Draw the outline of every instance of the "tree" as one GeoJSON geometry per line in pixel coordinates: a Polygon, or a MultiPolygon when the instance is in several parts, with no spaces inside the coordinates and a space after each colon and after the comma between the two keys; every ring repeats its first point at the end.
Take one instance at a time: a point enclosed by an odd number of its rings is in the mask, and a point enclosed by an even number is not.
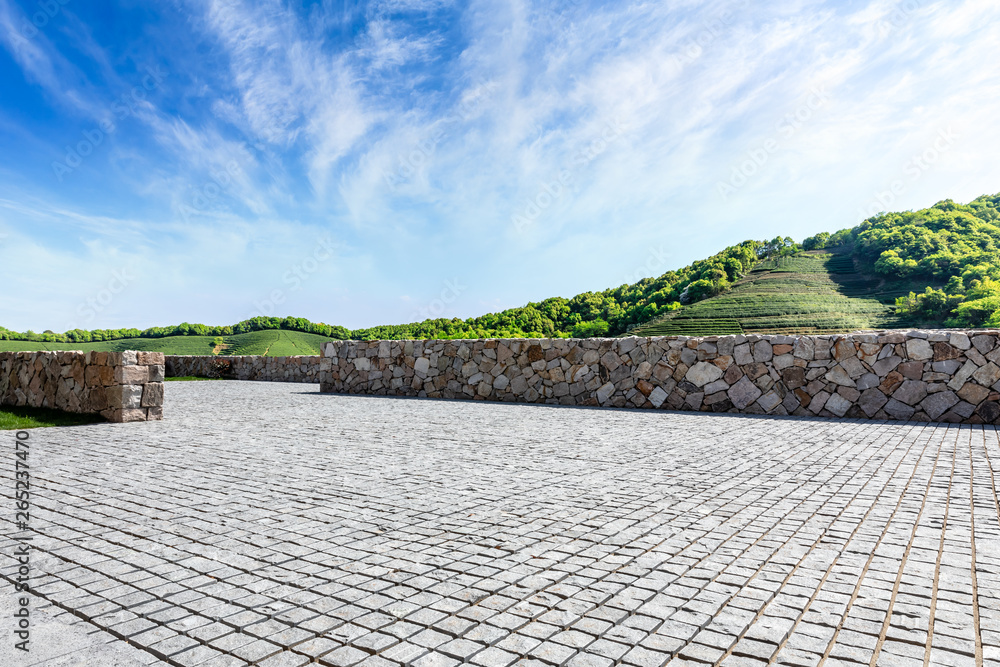
{"type": "Polygon", "coordinates": [[[704,299],[714,294],[715,287],[710,281],[702,279],[689,284],[686,290],[686,299],[687,303],[694,303],[704,299]]]}
{"type": "Polygon", "coordinates": [[[802,248],[807,251],[812,250],[816,250],[825,248],[830,240],[830,234],[826,232],[822,232],[816,235],[805,239],[802,244],[802,248]]]}
{"type": "Polygon", "coordinates": [[[592,321],[580,323],[573,328],[572,337],[577,338],[581,338],[602,337],[607,335],[609,326],[606,321],[597,319],[592,321]]]}
{"type": "Polygon", "coordinates": [[[730,282],[735,282],[741,275],[743,271],[743,266],[739,259],[732,257],[727,257],[723,263],[726,279],[730,282]]]}

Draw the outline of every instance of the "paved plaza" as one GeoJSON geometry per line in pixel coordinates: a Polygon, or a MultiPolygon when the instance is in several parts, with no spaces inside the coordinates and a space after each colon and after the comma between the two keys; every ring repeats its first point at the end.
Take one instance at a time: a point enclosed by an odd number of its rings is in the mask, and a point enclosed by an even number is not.
{"type": "Polygon", "coordinates": [[[14,433],[1,431],[3,513],[0,665],[204,665],[423,667],[535,665],[586,667],[684,665],[1000,665],[1000,447],[994,427],[823,420],[324,395],[312,385],[239,382],[168,383],[163,421],[31,431],[32,541],[31,653],[15,651],[14,535],[14,433]]]}

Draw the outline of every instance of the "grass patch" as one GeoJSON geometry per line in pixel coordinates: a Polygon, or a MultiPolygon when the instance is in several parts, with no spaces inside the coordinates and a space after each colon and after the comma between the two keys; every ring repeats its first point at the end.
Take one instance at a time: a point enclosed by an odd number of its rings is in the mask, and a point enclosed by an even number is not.
{"type": "Polygon", "coordinates": [[[45,427],[74,426],[97,423],[101,423],[105,421],[100,415],[69,413],[47,408],[42,408],[3,406],[0,410],[0,430],[18,430],[45,427]]]}

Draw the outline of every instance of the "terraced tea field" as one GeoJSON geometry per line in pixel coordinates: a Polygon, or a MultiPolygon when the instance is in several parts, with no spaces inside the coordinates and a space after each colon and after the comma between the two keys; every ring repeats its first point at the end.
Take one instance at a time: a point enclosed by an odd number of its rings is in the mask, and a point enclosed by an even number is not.
{"type": "MultiPolygon", "coordinates": [[[[47,343],[41,342],[0,340],[0,351],[34,351],[51,350],[114,351],[133,350],[161,352],[172,355],[212,355],[214,336],[171,336],[161,338],[136,338],[88,343],[47,343]]],[[[266,330],[224,337],[225,348],[221,354],[238,355],[260,355],[273,356],[320,355],[320,344],[331,339],[319,335],[294,331],[278,330],[266,330]]]]}
{"type": "Polygon", "coordinates": [[[740,333],[827,333],[906,326],[895,314],[892,305],[895,297],[909,290],[911,286],[886,286],[857,273],[850,254],[813,251],[761,263],[727,293],[685,307],[633,329],[630,334],[642,336],[665,335],[718,335],[740,333]]]}
{"type": "Polygon", "coordinates": [[[222,354],[233,355],[292,356],[299,355],[319,355],[321,343],[331,339],[319,335],[293,331],[279,330],[266,330],[225,337],[224,341],[228,348],[222,354]]]}

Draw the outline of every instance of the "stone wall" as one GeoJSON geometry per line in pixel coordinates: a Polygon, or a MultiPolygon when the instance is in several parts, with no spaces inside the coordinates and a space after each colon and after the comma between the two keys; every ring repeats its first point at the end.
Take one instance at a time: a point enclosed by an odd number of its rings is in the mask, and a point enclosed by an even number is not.
{"type": "Polygon", "coordinates": [[[820,336],[733,336],[697,338],[675,337],[567,340],[563,339],[504,339],[449,341],[337,341],[324,343],[320,371],[321,391],[356,394],[420,396],[588,406],[604,406],[762,414],[983,423],[997,423],[1000,416],[1000,331],[960,331],[879,332],[820,336]]]}
{"type": "Polygon", "coordinates": [[[124,352],[93,352],[62,351],[58,352],[0,352],[0,405],[42,407],[77,413],[96,413],[113,422],[130,422],[162,419],[164,364],[164,357],[161,353],[128,351],[124,352]]]}
{"type": "Polygon", "coordinates": [[[166,373],[167,377],[186,377],[191,376],[243,380],[319,383],[320,356],[299,356],[277,357],[253,356],[195,356],[169,355],[165,357],[166,373]]]}

